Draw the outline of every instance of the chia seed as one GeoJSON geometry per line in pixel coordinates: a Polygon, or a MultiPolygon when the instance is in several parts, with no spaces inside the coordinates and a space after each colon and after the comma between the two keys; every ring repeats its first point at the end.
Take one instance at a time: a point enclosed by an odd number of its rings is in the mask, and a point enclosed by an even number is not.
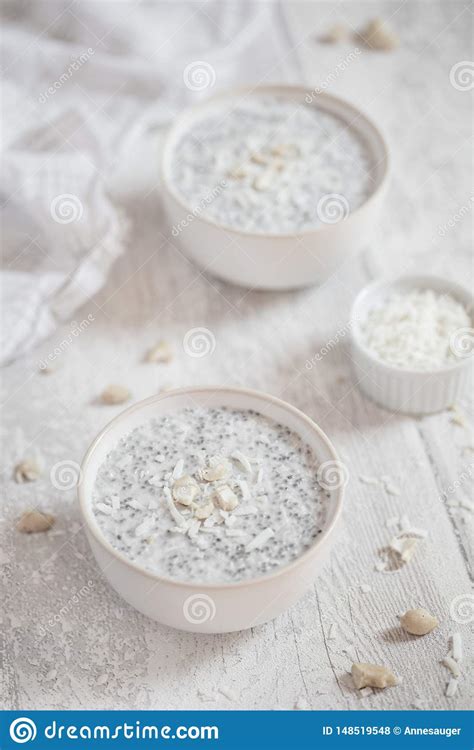
{"type": "Polygon", "coordinates": [[[295,433],[285,426],[252,410],[188,408],[176,413],[145,422],[123,437],[109,453],[98,470],[93,495],[93,512],[103,535],[115,549],[143,568],[162,576],[188,582],[234,582],[268,574],[293,561],[312,545],[324,526],[328,493],[319,486],[317,477],[318,461],[310,447],[295,433]],[[193,506],[183,506],[173,500],[170,489],[177,480],[171,475],[184,463],[182,476],[199,485],[199,503],[215,502],[215,489],[225,483],[240,500],[235,513],[222,511],[216,506],[211,517],[200,524],[193,516],[193,506]],[[202,472],[217,457],[232,473],[219,481],[202,481],[202,472]],[[249,459],[251,472],[232,456],[237,452],[249,459]],[[143,462],[152,483],[143,483],[143,462]],[[254,549],[252,543],[261,534],[262,545],[254,549]],[[157,453],[164,458],[158,465],[154,459],[157,453]],[[185,530],[190,523],[194,524],[191,534],[185,530]]]}

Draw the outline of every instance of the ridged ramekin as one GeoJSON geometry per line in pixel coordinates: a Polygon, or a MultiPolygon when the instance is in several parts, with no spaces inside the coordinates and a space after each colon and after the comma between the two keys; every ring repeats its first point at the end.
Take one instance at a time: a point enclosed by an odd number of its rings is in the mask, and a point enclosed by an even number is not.
{"type": "Polygon", "coordinates": [[[274,618],[298,600],[313,583],[333,545],[340,522],[344,487],[347,477],[330,441],[321,429],[306,415],[294,407],[270,395],[247,389],[211,387],[198,387],[171,391],[142,401],[123,412],[101,431],[87,452],[82,465],[82,478],[78,490],[80,508],[90,546],[103,574],[115,590],[131,605],[154,620],[177,629],[208,633],[237,631],[255,626],[274,618]],[[148,419],[171,413],[186,407],[220,407],[254,410],[278,421],[297,433],[312,449],[325,478],[323,486],[329,493],[327,514],[323,530],[308,550],[291,563],[266,576],[230,583],[188,583],[157,575],[141,567],[116,550],[104,537],[92,510],[92,496],[97,471],[109,452],[123,436],[148,419]]]}
{"type": "Polygon", "coordinates": [[[186,110],[176,121],[167,135],[162,154],[161,175],[162,194],[170,225],[169,229],[188,257],[209,273],[231,283],[254,289],[292,289],[322,282],[331,276],[338,267],[365,245],[372,231],[386,188],[389,169],[389,154],[387,144],[375,124],[358,109],[348,102],[325,92],[318,92],[301,86],[281,85],[269,85],[250,88],[242,88],[225,91],[186,110]],[[233,106],[239,101],[264,94],[282,97],[294,102],[296,106],[315,106],[340,118],[359,134],[368,146],[372,157],[372,189],[364,203],[342,219],[299,232],[289,233],[259,233],[237,229],[218,222],[194,210],[173,184],[170,173],[173,160],[177,158],[176,146],[180,138],[207,110],[212,111],[216,103],[233,106]]]}
{"type": "MultiPolygon", "coordinates": [[[[418,276],[401,276],[397,278],[375,281],[364,288],[355,299],[351,313],[351,353],[353,370],[359,387],[371,399],[380,405],[392,411],[410,414],[426,414],[438,412],[453,405],[467,386],[472,376],[472,357],[467,355],[448,365],[428,371],[399,368],[381,360],[365,345],[361,333],[361,325],[365,320],[369,311],[385,296],[392,291],[400,291],[414,289],[430,289],[439,294],[449,294],[463,305],[471,315],[472,327],[473,299],[471,292],[459,284],[435,276],[422,275],[418,276]]],[[[472,329],[460,329],[458,339],[458,351],[462,350],[462,336],[468,344],[468,337],[472,341],[473,333],[472,329]]]]}

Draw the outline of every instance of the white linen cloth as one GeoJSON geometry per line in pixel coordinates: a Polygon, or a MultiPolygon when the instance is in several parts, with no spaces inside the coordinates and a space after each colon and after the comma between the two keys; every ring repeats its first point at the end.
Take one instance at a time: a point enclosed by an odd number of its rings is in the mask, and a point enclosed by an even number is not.
{"type": "Polygon", "coordinates": [[[3,128],[2,133],[2,267],[0,278],[2,295],[1,364],[8,363],[37,344],[97,292],[104,283],[109,267],[127,247],[126,207],[117,205],[107,188],[109,176],[126,155],[131,139],[145,138],[167,123],[184,105],[232,84],[276,80],[278,63],[287,57],[289,46],[279,6],[271,3],[221,2],[74,2],[44,0],[36,3],[15,1],[2,4],[3,30],[1,35],[3,128]]]}

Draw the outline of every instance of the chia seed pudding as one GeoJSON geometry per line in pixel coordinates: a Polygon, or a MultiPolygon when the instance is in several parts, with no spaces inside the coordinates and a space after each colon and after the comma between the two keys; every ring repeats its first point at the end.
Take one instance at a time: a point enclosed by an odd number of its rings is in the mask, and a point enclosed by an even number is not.
{"type": "Polygon", "coordinates": [[[311,546],[324,527],[329,494],[317,481],[318,461],[309,446],[289,428],[252,410],[220,408],[190,408],[146,422],[124,436],[110,452],[98,470],[93,493],[93,513],[104,536],[113,547],[135,563],[156,574],[179,581],[210,583],[234,582],[266,575],[295,560],[311,546]]]}
{"type": "Polygon", "coordinates": [[[193,124],[176,143],[169,170],[170,182],[194,212],[230,228],[256,233],[288,234],[318,227],[325,223],[336,223],[365,202],[371,192],[373,178],[370,173],[375,164],[368,145],[358,131],[341,118],[312,104],[299,104],[281,97],[260,94],[236,103],[233,108],[216,105],[193,124]]]}

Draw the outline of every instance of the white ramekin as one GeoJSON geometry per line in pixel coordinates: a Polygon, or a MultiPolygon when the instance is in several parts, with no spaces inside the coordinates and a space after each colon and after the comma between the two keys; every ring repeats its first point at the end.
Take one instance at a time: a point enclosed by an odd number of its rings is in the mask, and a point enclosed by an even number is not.
{"type": "Polygon", "coordinates": [[[204,387],[175,390],[142,401],[123,412],[104,428],[89,448],[82,465],[82,478],[78,490],[80,507],[90,545],[101,570],[114,589],[131,605],[146,615],[166,625],[179,629],[197,632],[214,633],[242,630],[265,622],[275,617],[295,602],[313,582],[333,544],[340,521],[345,480],[343,473],[338,473],[339,462],[331,443],[319,427],[302,412],[277,398],[256,391],[234,388],[204,387]],[[302,555],[290,564],[267,576],[234,583],[216,584],[183,583],[148,572],[114,549],[102,535],[91,508],[91,499],[97,470],[111,449],[121,437],[146,420],[190,406],[212,407],[221,406],[254,410],[269,416],[293,430],[302,437],[313,450],[319,462],[327,467],[328,511],[324,529],[312,546],[302,555]]]}
{"type": "MultiPolygon", "coordinates": [[[[351,354],[354,373],[359,386],[369,398],[389,410],[409,414],[423,414],[434,413],[452,406],[466,387],[472,377],[472,357],[467,356],[459,359],[451,364],[429,371],[398,368],[380,360],[365,344],[361,335],[361,325],[366,319],[368,312],[390,292],[414,289],[431,289],[438,293],[450,295],[463,304],[472,316],[473,298],[469,290],[458,284],[435,276],[421,275],[419,276],[405,276],[373,282],[364,288],[355,299],[351,313],[351,354]]],[[[472,329],[459,332],[460,340],[463,336],[472,337],[472,329]]]]}
{"type": "Polygon", "coordinates": [[[226,91],[187,110],[180,116],[168,133],[163,150],[161,176],[163,197],[170,224],[169,229],[172,241],[178,241],[187,255],[208,272],[226,281],[249,288],[262,289],[288,289],[302,287],[321,282],[330,277],[339,266],[364,246],[371,233],[386,187],[388,171],[388,148],[381,134],[374,124],[354,106],[343,100],[323,92],[317,93],[301,86],[274,85],[226,91]],[[254,233],[240,230],[220,224],[193,211],[173,185],[169,178],[171,162],[176,156],[175,147],[180,138],[205,111],[223,103],[233,104],[246,98],[263,94],[278,95],[307,106],[309,101],[315,106],[338,116],[360,134],[371,150],[373,159],[373,189],[367,200],[343,220],[298,233],[286,234],[254,233]]]}

